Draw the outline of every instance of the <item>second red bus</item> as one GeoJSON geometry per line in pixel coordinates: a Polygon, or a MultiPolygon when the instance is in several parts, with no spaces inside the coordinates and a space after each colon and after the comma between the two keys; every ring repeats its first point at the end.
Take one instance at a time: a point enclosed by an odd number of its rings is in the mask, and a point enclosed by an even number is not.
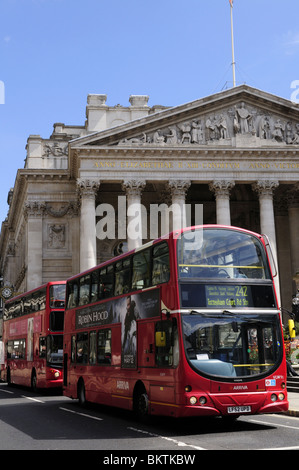
{"type": "Polygon", "coordinates": [[[60,282],[50,282],[29,292],[21,294],[9,300],[5,304],[3,327],[4,364],[2,364],[1,379],[11,384],[16,384],[33,388],[62,388],[63,337],[63,333],[66,281],[60,282]]]}

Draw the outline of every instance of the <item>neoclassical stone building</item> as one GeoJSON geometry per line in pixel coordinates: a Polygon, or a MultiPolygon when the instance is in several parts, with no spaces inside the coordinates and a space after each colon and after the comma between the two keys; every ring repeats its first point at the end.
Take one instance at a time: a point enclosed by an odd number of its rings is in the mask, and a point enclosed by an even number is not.
{"type": "Polygon", "coordinates": [[[148,106],[148,96],[130,96],[130,106],[106,106],[106,95],[88,95],[85,126],[72,126],[56,123],[49,140],[35,134],[28,137],[25,168],[18,170],[14,187],[8,195],[9,209],[8,216],[2,224],[0,239],[0,268],[4,285],[12,286],[15,292],[26,291],[50,280],[61,280],[114,256],[128,244],[129,249],[149,240],[149,220],[142,219],[143,230],[142,239],[128,241],[125,227],[117,222],[133,204],[142,204],[148,212],[151,204],[203,205],[203,223],[230,224],[267,234],[276,248],[280,275],[280,294],[283,307],[290,308],[292,296],[299,284],[299,105],[250,87],[243,85],[189,103],[174,107],[148,106]],[[115,209],[115,238],[99,239],[96,235],[95,226],[101,214],[96,209],[108,203],[115,209]]]}

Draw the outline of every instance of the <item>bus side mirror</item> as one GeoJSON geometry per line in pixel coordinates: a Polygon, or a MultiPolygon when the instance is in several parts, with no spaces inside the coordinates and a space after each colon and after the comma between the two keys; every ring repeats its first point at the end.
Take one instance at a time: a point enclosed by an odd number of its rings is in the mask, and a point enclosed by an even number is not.
{"type": "Polygon", "coordinates": [[[155,343],[156,347],[165,347],[166,345],[166,332],[164,331],[157,331],[155,334],[155,343]]]}

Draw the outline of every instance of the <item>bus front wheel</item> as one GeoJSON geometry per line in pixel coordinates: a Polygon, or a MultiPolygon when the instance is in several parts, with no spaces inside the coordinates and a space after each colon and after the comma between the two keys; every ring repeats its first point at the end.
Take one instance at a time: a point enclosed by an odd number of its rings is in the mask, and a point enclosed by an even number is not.
{"type": "Polygon", "coordinates": [[[8,385],[12,385],[11,378],[10,368],[8,366],[7,371],[7,375],[6,380],[8,384],[8,385]]]}
{"type": "Polygon", "coordinates": [[[36,392],[37,390],[37,378],[35,370],[32,371],[31,382],[31,387],[32,391],[36,392]]]}

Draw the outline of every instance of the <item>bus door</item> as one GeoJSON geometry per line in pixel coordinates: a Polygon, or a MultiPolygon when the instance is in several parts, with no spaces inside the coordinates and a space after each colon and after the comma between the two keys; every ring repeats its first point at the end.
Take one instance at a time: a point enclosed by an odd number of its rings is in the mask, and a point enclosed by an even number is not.
{"type": "Polygon", "coordinates": [[[160,372],[155,376],[159,376],[159,380],[155,384],[154,380],[150,385],[150,397],[152,413],[157,413],[161,412],[164,414],[175,415],[175,409],[170,405],[175,405],[176,388],[175,385],[175,376],[174,371],[178,363],[178,342],[177,323],[175,318],[159,321],[155,323],[155,363],[160,372]]]}
{"type": "Polygon", "coordinates": [[[138,339],[138,367],[153,368],[156,366],[155,349],[155,322],[151,321],[147,321],[145,322],[139,321],[137,325],[138,339]]]}

